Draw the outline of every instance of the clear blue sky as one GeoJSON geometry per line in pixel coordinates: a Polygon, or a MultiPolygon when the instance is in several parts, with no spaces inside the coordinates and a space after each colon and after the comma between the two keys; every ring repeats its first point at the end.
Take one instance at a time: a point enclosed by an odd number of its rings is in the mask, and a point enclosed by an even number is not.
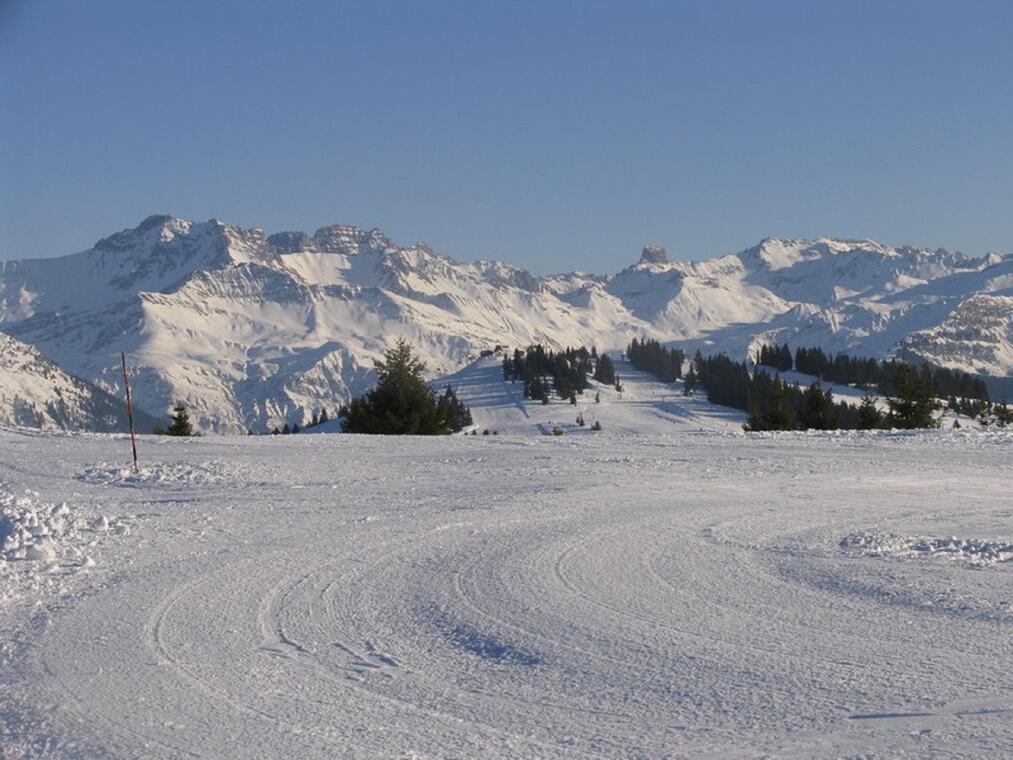
{"type": "Polygon", "coordinates": [[[0,0],[0,259],[54,255],[78,251],[154,212],[210,218],[277,231],[340,223],[380,227],[400,243],[422,239],[455,259],[501,258],[540,272],[561,270],[614,271],[636,258],[646,240],[666,245],[671,257],[698,258],[740,250],[765,236],[847,236],[961,249],[970,254],[1013,250],[1013,2],[480,2],[220,2],[216,0],[0,0]]]}

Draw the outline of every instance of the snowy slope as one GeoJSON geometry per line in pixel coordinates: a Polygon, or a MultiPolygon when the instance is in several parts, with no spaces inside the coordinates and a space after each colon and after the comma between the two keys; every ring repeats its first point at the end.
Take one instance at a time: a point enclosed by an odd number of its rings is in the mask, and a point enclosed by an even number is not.
{"type": "Polygon", "coordinates": [[[372,362],[399,337],[411,339],[435,377],[460,370],[484,348],[540,342],[555,347],[585,344],[608,350],[623,348],[637,334],[742,356],[760,341],[773,340],[881,356],[906,348],[948,366],[1006,374],[1013,368],[1008,336],[1008,303],[1013,294],[1013,256],[970,259],[956,253],[889,247],[867,241],[766,240],[742,253],[702,262],[669,262],[662,248],[650,245],[637,263],[610,277],[573,273],[541,277],[499,262],[459,263],[438,254],[422,243],[398,247],[378,231],[344,226],[323,227],[312,235],[294,232],[271,235],[218,222],[197,223],[163,215],[101,241],[88,251],[56,259],[0,262],[0,329],[37,346],[65,369],[118,393],[117,355],[122,349],[139,369],[137,396],[141,407],[160,411],[179,398],[191,405],[202,428],[232,433],[266,429],[287,421],[304,423],[316,407],[332,407],[370,386],[372,362]],[[981,298],[992,299],[989,313],[999,311],[997,326],[980,332],[972,354],[951,335],[965,312],[977,312],[981,298]]]}
{"type": "Polygon", "coordinates": [[[900,343],[904,351],[941,366],[957,368],[971,368],[978,373],[999,376],[1009,373],[1008,367],[1013,366],[1013,297],[978,294],[963,302],[938,326],[913,333],[900,343]]]}
{"type": "Polygon", "coordinates": [[[438,389],[450,384],[463,402],[469,406],[478,432],[488,431],[503,434],[551,434],[552,428],[559,428],[566,435],[593,435],[590,426],[597,420],[606,431],[627,434],[662,434],[700,430],[741,431],[746,416],[735,410],[710,404],[701,396],[687,398],[682,395],[681,383],[666,385],[635,369],[625,361],[615,358],[614,363],[624,389],[620,393],[613,387],[589,380],[590,387],[579,396],[577,405],[553,396],[549,405],[523,398],[523,388],[520,382],[513,383],[504,381],[500,360],[489,356],[433,384],[438,389]],[[583,428],[575,422],[578,415],[583,416],[586,424],[583,428]],[[595,403],[596,394],[601,401],[595,403]]]}
{"type": "MultiPolygon", "coordinates": [[[[32,346],[0,332],[0,425],[13,425],[99,432],[125,431],[129,428],[125,403],[93,385],[63,371],[32,346]]],[[[138,430],[150,431],[156,422],[142,410],[136,410],[135,421],[138,430]]]]}
{"type": "Polygon", "coordinates": [[[730,435],[711,432],[655,436],[471,437],[411,438],[304,436],[142,440],[142,473],[129,472],[129,443],[121,437],[0,432],[0,690],[0,747],[11,758],[393,758],[1006,757],[1013,742],[1013,539],[1008,471],[1013,435],[992,433],[730,435]]]}

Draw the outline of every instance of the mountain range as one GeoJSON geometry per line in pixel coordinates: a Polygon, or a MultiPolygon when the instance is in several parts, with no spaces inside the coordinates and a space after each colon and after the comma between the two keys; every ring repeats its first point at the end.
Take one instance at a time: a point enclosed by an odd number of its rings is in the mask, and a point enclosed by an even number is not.
{"type": "MultiPolygon", "coordinates": [[[[124,432],[128,430],[128,417],[125,402],[113,396],[91,383],[70,375],[40,353],[37,348],[0,332],[0,425],[15,425],[29,427],[98,432],[124,432]]],[[[141,432],[151,432],[157,424],[156,420],[142,410],[135,410],[135,428],[141,432]]]]}
{"type": "Polygon", "coordinates": [[[633,336],[647,336],[695,350],[745,356],[763,342],[775,341],[879,357],[898,355],[1007,380],[1013,372],[1013,255],[970,258],[956,252],[889,246],[866,240],[767,239],[739,253],[704,261],[669,261],[661,246],[645,246],[639,260],[612,276],[574,272],[541,277],[499,261],[462,263],[439,254],[423,243],[397,246],[380,231],[340,225],[322,227],[314,233],[288,232],[273,234],[215,221],[195,222],[170,216],[153,216],[78,253],[56,258],[0,261],[0,329],[50,358],[65,372],[116,396],[123,392],[118,353],[125,350],[134,374],[132,384],[138,406],[160,417],[175,399],[186,402],[202,430],[226,433],[260,431],[287,422],[304,422],[315,409],[333,407],[370,386],[373,362],[398,338],[409,338],[435,378],[456,371],[486,348],[542,343],[554,347],[585,344],[608,350],[622,349],[633,336]]]}

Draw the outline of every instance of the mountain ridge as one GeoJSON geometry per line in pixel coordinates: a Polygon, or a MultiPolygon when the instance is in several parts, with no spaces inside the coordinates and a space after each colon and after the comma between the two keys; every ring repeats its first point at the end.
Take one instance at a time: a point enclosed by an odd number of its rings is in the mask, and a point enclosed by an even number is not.
{"type": "MultiPolygon", "coordinates": [[[[47,358],[36,348],[0,331],[0,425],[7,425],[96,432],[127,432],[129,428],[125,403],[86,381],[68,374],[47,358]]],[[[135,427],[140,432],[151,432],[157,421],[142,410],[135,410],[135,427]]]]}
{"type": "Polygon", "coordinates": [[[943,249],[896,248],[868,240],[767,238],[738,253],[700,261],[670,261],[662,245],[647,244],[639,259],[611,276],[576,272],[538,276],[510,263],[486,260],[458,262],[421,243],[398,246],[378,229],[329,224],[309,233],[290,231],[265,235],[262,229],[158,215],[98,241],[90,250],[57,258],[0,262],[0,329],[39,347],[66,369],[113,393],[120,392],[116,360],[122,349],[138,368],[137,403],[158,415],[177,398],[192,406],[202,429],[236,433],[295,421],[369,387],[372,363],[397,337],[412,340],[434,375],[453,373],[486,346],[540,342],[553,346],[592,344],[604,349],[620,349],[637,334],[684,346],[745,356],[761,342],[773,340],[882,357],[901,352],[967,371],[1009,375],[1013,368],[1013,324],[1003,310],[1013,291],[1013,255],[973,258],[943,249]],[[1001,299],[987,306],[991,327],[974,335],[971,349],[953,338],[954,325],[944,326],[961,305],[976,296],[1001,299]]]}

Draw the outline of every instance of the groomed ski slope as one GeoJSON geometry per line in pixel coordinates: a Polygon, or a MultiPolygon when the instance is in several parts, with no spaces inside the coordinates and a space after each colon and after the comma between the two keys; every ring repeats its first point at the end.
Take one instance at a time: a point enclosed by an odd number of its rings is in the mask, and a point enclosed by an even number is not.
{"type": "Polygon", "coordinates": [[[550,434],[555,426],[567,434],[591,434],[590,427],[597,420],[607,432],[627,434],[666,434],[690,431],[741,431],[746,415],[737,410],[707,402],[703,391],[692,397],[683,396],[681,381],[668,385],[637,369],[617,356],[612,357],[623,389],[620,393],[612,386],[601,384],[589,379],[589,387],[578,397],[576,406],[553,395],[548,405],[523,398],[523,383],[504,381],[501,356],[481,359],[433,384],[440,392],[449,383],[460,399],[470,407],[477,430],[512,434],[550,434]],[[576,423],[577,414],[583,415],[586,425],[582,430],[576,423]]]}
{"type": "Polygon", "coordinates": [[[1009,475],[1013,436],[965,431],[912,434],[727,434],[507,436],[398,439],[324,435],[141,441],[142,474],[122,468],[129,445],[123,438],[0,431],[0,499],[7,536],[0,571],[0,742],[4,757],[404,758],[569,757],[1003,757],[1013,745],[1013,511],[1009,475]]]}

